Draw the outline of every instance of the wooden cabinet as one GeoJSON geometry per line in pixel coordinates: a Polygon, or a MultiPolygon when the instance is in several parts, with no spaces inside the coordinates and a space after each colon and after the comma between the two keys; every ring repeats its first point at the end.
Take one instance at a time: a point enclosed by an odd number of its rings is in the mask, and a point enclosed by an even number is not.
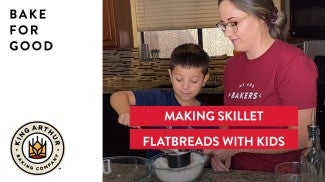
{"type": "Polygon", "coordinates": [[[130,0],[103,0],[103,49],[120,48],[133,48],[133,33],[132,28],[131,9],[130,0]]]}
{"type": "Polygon", "coordinates": [[[113,48],[118,46],[117,41],[117,33],[115,20],[114,13],[114,1],[112,0],[103,0],[103,46],[109,48],[113,48]]]}
{"type": "Polygon", "coordinates": [[[274,4],[279,10],[284,11],[285,6],[284,5],[285,1],[283,0],[273,0],[274,4]]]}

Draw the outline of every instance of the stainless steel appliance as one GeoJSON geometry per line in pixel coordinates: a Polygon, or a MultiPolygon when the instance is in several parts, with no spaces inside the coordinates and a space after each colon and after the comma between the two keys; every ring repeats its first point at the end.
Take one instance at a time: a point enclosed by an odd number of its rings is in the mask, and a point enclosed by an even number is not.
{"type": "Polygon", "coordinates": [[[317,89],[317,113],[316,115],[317,123],[320,127],[320,131],[321,143],[322,148],[325,149],[325,56],[315,56],[315,58],[314,60],[318,68],[318,72],[317,89]]]}
{"type": "Polygon", "coordinates": [[[322,148],[325,149],[325,108],[324,104],[325,100],[325,40],[312,40],[308,41],[304,41],[303,44],[303,49],[306,54],[312,59],[314,60],[317,66],[318,70],[317,91],[317,113],[316,115],[317,123],[320,127],[320,131],[321,143],[322,148]]]}
{"type": "Polygon", "coordinates": [[[312,59],[315,60],[315,56],[325,56],[325,40],[311,40],[309,41],[303,41],[303,49],[306,54],[312,59]]]}

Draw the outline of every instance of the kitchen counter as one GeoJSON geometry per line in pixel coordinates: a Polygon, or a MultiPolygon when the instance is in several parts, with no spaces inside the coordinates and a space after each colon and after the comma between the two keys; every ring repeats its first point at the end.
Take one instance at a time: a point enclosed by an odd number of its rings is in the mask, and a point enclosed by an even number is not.
{"type": "MultiPolygon", "coordinates": [[[[214,182],[218,181],[227,182],[273,182],[274,180],[274,173],[268,172],[247,171],[233,170],[229,172],[217,172],[212,170],[214,169],[210,168],[204,168],[202,173],[196,181],[197,182],[214,182]]],[[[153,175],[150,180],[149,182],[159,182],[159,180],[153,175]]]]}
{"type": "MultiPolygon", "coordinates": [[[[251,171],[237,170],[231,170],[228,172],[215,171],[210,167],[205,167],[199,177],[194,182],[215,182],[219,181],[224,182],[274,182],[275,178],[274,172],[251,171]]],[[[133,181],[129,179],[133,177],[137,173],[134,165],[130,164],[115,164],[113,168],[112,168],[115,173],[112,175],[105,176],[105,174],[103,175],[104,181],[126,181],[126,179],[133,181]]],[[[161,182],[156,176],[154,170],[148,182],[161,182]]],[[[138,169],[143,169],[142,167],[138,169]]],[[[143,171],[139,172],[142,173],[143,171]]]]}

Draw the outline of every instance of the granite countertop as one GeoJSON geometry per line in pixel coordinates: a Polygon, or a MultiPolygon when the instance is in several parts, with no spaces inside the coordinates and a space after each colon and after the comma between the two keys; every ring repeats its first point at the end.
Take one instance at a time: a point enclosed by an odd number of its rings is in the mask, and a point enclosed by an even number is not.
{"type": "MultiPolygon", "coordinates": [[[[217,172],[212,170],[214,169],[210,168],[204,168],[202,173],[196,181],[197,182],[213,182],[217,181],[228,182],[273,182],[274,180],[274,173],[268,172],[248,171],[232,170],[229,172],[217,172]]],[[[149,182],[159,182],[159,180],[153,175],[150,180],[149,182]]]]}
{"type": "MultiPolygon", "coordinates": [[[[251,171],[237,170],[231,170],[228,172],[215,171],[210,167],[205,167],[199,177],[194,182],[214,182],[218,181],[227,182],[274,182],[275,178],[275,174],[272,172],[251,171]]],[[[135,165],[129,164],[120,164],[116,163],[112,168],[113,174],[111,175],[107,175],[103,173],[103,182],[114,181],[127,181],[133,178],[128,175],[135,176],[137,170],[134,170],[135,165]]],[[[148,182],[160,182],[160,181],[155,174],[154,170],[148,182]]],[[[144,173],[141,170],[137,172],[144,173]]]]}

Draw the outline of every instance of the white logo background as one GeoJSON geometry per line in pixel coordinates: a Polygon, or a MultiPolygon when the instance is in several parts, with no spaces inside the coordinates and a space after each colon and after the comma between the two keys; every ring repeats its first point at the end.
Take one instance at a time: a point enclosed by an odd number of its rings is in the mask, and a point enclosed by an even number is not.
{"type": "Polygon", "coordinates": [[[60,163],[63,157],[64,151],[64,145],[63,140],[59,132],[52,126],[47,123],[38,121],[34,121],[26,124],[17,130],[17,131],[12,139],[11,146],[11,151],[12,157],[18,167],[24,171],[30,174],[39,175],[47,173],[55,169],[60,163]],[[39,159],[34,159],[29,156],[29,144],[38,141],[43,144],[46,142],[46,157],[39,159]]]}
{"type": "Polygon", "coordinates": [[[102,19],[103,1],[57,0],[4,0],[0,6],[0,80],[1,86],[0,101],[0,119],[1,123],[0,132],[0,163],[1,181],[26,182],[57,182],[70,180],[77,181],[102,181],[102,93],[102,68],[103,59],[102,44],[102,19]],[[59,130],[64,138],[65,146],[64,159],[53,171],[43,175],[32,175],[22,171],[13,160],[10,148],[12,138],[18,128],[27,122],[37,120],[48,121],[59,130]],[[28,51],[12,52],[9,47],[10,42],[15,40],[21,42],[27,39],[29,41],[53,41],[53,47],[52,51],[28,51]],[[46,9],[46,19],[10,19],[10,9],[20,10],[24,9],[28,18],[30,10],[46,9]],[[30,35],[30,31],[27,35],[10,35],[10,25],[25,25],[30,28],[30,25],[38,25],[38,35],[30,35]],[[91,153],[85,153],[86,145],[91,143],[91,153]]]}

